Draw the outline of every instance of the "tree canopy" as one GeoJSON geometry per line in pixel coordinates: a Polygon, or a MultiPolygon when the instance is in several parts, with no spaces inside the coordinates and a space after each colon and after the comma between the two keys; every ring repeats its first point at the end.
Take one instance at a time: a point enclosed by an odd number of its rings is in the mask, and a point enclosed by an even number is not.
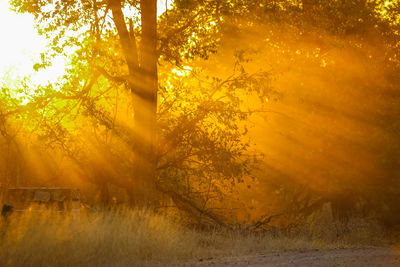
{"type": "MultiPolygon", "coordinates": [[[[391,221],[397,221],[398,217],[390,215],[398,200],[399,174],[392,171],[398,166],[399,108],[399,5],[398,1],[334,0],[280,0],[276,1],[212,0],[205,1],[177,0],[162,14],[157,14],[157,1],[115,0],[67,1],[11,0],[11,4],[17,12],[33,14],[40,33],[52,42],[34,68],[38,71],[49,66],[56,55],[64,55],[69,63],[66,72],[57,83],[33,87],[25,79],[18,88],[25,98],[17,97],[13,88],[3,88],[1,100],[1,133],[9,152],[3,162],[21,157],[19,166],[9,166],[3,183],[17,183],[11,179],[19,172],[21,177],[29,177],[34,168],[29,169],[29,157],[40,154],[41,166],[50,157],[56,159],[46,178],[61,176],[66,167],[72,171],[64,176],[71,181],[78,177],[86,186],[95,185],[101,202],[106,205],[112,203],[116,191],[127,197],[129,204],[163,206],[172,201],[179,207],[222,224],[230,220],[229,214],[239,202],[232,192],[238,190],[234,185],[259,186],[269,195],[279,203],[278,208],[289,210],[292,215],[306,216],[327,201],[331,203],[341,216],[354,209],[383,213],[391,221]],[[355,151],[377,151],[381,160],[373,176],[360,181],[345,179],[354,176],[344,171],[330,172],[323,167],[318,182],[306,178],[315,176],[304,173],[304,177],[288,179],[268,162],[275,154],[253,143],[256,135],[249,129],[252,125],[261,132],[276,130],[256,128],[261,116],[268,117],[267,105],[272,101],[278,106],[292,95],[286,88],[294,88],[299,91],[308,121],[316,131],[332,132],[328,126],[321,129],[314,111],[329,113],[332,104],[342,116],[361,124],[364,129],[376,129],[376,135],[365,141],[363,134],[342,136],[333,139],[348,138],[355,151]],[[348,105],[346,96],[354,94],[344,90],[348,88],[372,97],[371,105],[379,109],[378,113],[360,104],[348,105]],[[355,65],[354,69],[375,73],[383,79],[378,89],[355,79],[365,79],[367,75],[350,69],[350,61],[355,65]],[[312,96],[322,103],[325,86],[338,93],[330,98],[337,103],[312,104],[312,96]],[[376,125],[367,128],[362,111],[367,111],[376,125]],[[340,72],[342,58],[353,76],[349,78],[340,72]],[[31,147],[30,151],[21,148],[24,141],[31,147]],[[290,81],[296,78],[296,88],[290,81]],[[344,98],[333,98],[342,93],[344,98]]],[[[334,149],[326,149],[333,155],[331,164],[337,163],[334,149]]],[[[278,113],[291,113],[288,103],[285,110],[272,111],[278,113]]],[[[322,134],[317,137],[327,142],[333,141],[322,134]]],[[[355,165],[365,166],[356,160],[350,159],[355,165]]],[[[298,143],[291,148],[296,151],[298,143]]]]}

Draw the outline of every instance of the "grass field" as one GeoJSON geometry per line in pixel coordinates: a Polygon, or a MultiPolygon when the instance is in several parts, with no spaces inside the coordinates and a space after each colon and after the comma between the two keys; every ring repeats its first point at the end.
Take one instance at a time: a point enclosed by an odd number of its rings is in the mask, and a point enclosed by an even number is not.
{"type": "Polygon", "coordinates": [[[167,214],[160,214],[145,210],[121,210],[117,211],[91,214],[77,218],[49,214],[45,215],[37,215],[27,214],[23,216],[11,217],[6,221],[2,221],[2,241],[0,245],[0,266],[134,266],[177,265],[192,261],[221,257],[253,255],[266,252],[305,249],[322,249],[364,246],[380,242],[379,235],[383,235],[379,227],[374,228],[361,221],[354,220],[349,223],[342,237],[337,237],[339,225],[318,223],[309,224],[295,235],[271,234],[267,233],[217,229],[209,230],[195,230],[184,225],[167,214]]]}

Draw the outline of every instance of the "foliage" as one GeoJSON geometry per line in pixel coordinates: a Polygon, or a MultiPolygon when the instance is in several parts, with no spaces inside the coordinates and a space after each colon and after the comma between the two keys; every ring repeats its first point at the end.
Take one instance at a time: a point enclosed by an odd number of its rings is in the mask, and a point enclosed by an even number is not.
{"type": "MultiPolygon", "coordinates": [[[[108,6],[95,2],[90,6],[82,7],[80,2],[55,2],[51,4],[43,2],[32,3],[24,1],[13,1],[17,11],[33,13],[37,19],[39,30],[52,40],[52,50],[56,53],[68,51],[73,47],[75,53],[70,56],[70,65],[65,76],[56,84],[37,88],[34,94],[30,93],[29,105],[33,105],[26,114],[25,120],[30,121],[35,135],[41,143],[51,149],[61,149],[66,156],[83,170],[84,180],[96,184],[101,192],[101,200],[106,203],[112,201],[107,188],[109,184],[128,189],[134,181],[134,163],[137,151],[133,149],[136,136],[130,122],[132,116],[120,115],[126,111],[131,112],[132,103],[125,78],[128,72],[120,43],[111,24],[107,20],[108,6]]],[[[235,73],[226,80],[215,76],[206,81],[190,75],[173,75],[169,72],[174,68],[168,61],[179,65],[195,58],[206,58],[210,52],[215,52],[217,29],[214,35],[210,34],[211,28],[201,27],[207,24],[216,28],[206,11],[214,6],[202,5],[196,10],[182,18],[182,14],[188,10],[177,2],[177,8],[163,15],[160,21],[160,54],[165,66],[159,70],[160,80],[158,126],[159,145],[157,171],[158,183],[164,187],[163,191],[174,189],[174,193],[181,195],[188,201],[193,201],[205,211],[212,201],[221,201],[225,193],[232,189],[232,185],[243,181],[243,177],[249,174],[257,160],[256,153],[248,151],[249,143],[242,138],[247,132],[245,121],[253,111],[243,110],[240,94],[267,93],[269,74],[261,72],[248,75],[238,61],[235,73]]],[[[37,68],[46,67],[48,58],[43,57],[37,68]]],[[[131,29],[138,35],[141,28],[131,29]]]]}
{"type": "MultiPolygon", "coordinates": [[[[298,67],[313,68],[318,65],[318,72],[327,75],[330,71],[320,71],[328,64],[322,56],[331,49],[350,51],[369,66],[379,61],[385,66],[380,70],[385,79],[383,91],[393,93],[393,101],[385,105],[380,127],[387,133],[391,149],[380,149],[382,164],[387,169],[398,168],[396,148],[399,131],[397,104],[399,68],[399,17],[398,2],[348,0],[344,1],[310,0],[298,1],[279,0],[275,1],[212,0],[208,1],[175,0],[173,7],[160,16],[157,22],[158,37],[156,58],[158,65],[157,147],[156,180],[162,191],[177,195],[201,211],[208,212],[225,204],[219,203],[236,184],[253,175],[256,164],[260,159],[259,154],[253,150],[247,137],[247,122],[255,110],[249,109],[242,100],[256,96],[263,100],[271,94],[271,75],[263,66],[247,70],[249,52],[253,58],[269,55],[262,63],[281,62],[285,59],[296,60],[298,67]],[[211,69],[212,59],[219,58],[220,73],[210,75],[206,68],[211,69]],[[227,59],[224,52],[233,47],[235,56],[227,59]],[[308,39],[310,44],[307,48],[294,46],[308,39]],[[386,115],[392,111],[392,117],[386,115]]],[[[62,150],[82,171],[85,180],[97,185],[104,202],[111,203],[109,185],[129,189],[135,182],[135,160],[139,157],[138,140],[134,121],[140,112],[134,100],[134,81],[140,81],[144,72],[132,73],[131,59],[127,55],[123,37],[112,13],[112,5],[121,2],[124,15],[122,23],[126,28],[132,50],[139,60],[144,58],[140,1],[36,1],[12,0],[16,12],[26,12],[35,15],[39,32],[52,41],[51,49],[43,53],[42,60],[34,67],[38,70],[50,64],[53,55],[62,54],[68,57],[70,65],[65,76],[56,84],[36,88],[33,94],[22,82],[20,94],[25,94],[27,104],[22,104],[22,99],[11,95],[5,88],[1,99],[2,117],[24,124],[26,132],[33,133],[45,147],[62,150]]],[[[391,172],[385,176],[372,179],[376,182],[357,189],[353,184],[337,177],[325,179],[332,186],[325,191],[297,182],[270,181],[273,195],[295,218],[306,216],[322,203],[333,202],[346,213],[346,207],[363,207],[388,217],[387,221],[397,221],[398,217],[389,215],[396,207],[398,191],[389,188],[400,183],[397,175],[391,172]]],[[[278,63],[276,73],[282,71],[287,65],[278,63]]],[[[364,85],[363,90],[373,90],[364,85]]]]}

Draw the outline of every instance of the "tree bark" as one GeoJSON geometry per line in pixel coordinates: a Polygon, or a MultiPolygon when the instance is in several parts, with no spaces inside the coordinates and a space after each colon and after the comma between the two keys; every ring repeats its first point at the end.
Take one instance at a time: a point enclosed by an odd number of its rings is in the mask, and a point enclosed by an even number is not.
{"type": "Polygon", "coordinates": [[[130,201],[132,205],[151,205],[156,203],[156,175],[155,171],[156,167],[155,147],[156,129],[157,94],[158,86],[157,63],[157,0],[143,0],[140,2],[141,20],[141,26],[142,34],[139,49],[136,46],[136,40],[133,31],[129,32],[124,17],[120,0],[110,0],[109,2],[126,62],[129,70],[129,77],[127,81],[128,86],[132,93],[134,105],[134,133],[135,143],[133,149],[136,154],[136,158],[131,186],[127,190],[129,194],[130,201]]]}

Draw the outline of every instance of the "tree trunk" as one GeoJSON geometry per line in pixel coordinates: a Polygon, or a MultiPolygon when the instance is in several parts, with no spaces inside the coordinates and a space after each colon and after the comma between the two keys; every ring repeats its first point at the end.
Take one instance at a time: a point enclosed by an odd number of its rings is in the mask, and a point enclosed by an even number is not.
{"type": "Polygon", "coordinates": [[[142,0],[140,4],[141,12],[142,34],[142,39],[140,47],[140,93],[134,94],[135,104],[135,124],[136,134],[139,138],[137,145],[137,150],[140,154],[138,156],[138,163],[136,175],[140,184],[139,189],[142,194],[138,199],[134,199],[140,202],[145,201],[144,204],[153,204],[156,200],[156,175],[155,171],[156,165],[155,149],[156,129],[157,94],[158,86],[157,63],[157,0],[142,0]]]}
{"type": "Polygon", "coordinates": [[[142,34],[139,49],[136,46],[136,39],[132,28],[130,33],[127,28],[122,9],[120,0],[110,0],[110,5],[113,15],[113,19],[116,26],[129,71],[128,86],[132,93],[134,104],[134,115],[135,143],[133,148],[136,154],[136,159],[132,182],[128,190],[130,201],[132,205],[151,205],[155,203],[156,199],[156,177],[155,173],[156,163],[155,151],[156,125],[157,94],[158,86],[157,63],[157,0],[143,0],[140,2],[141,18],[141,26],[142,34]]]}
{"type": "Polygon", "coordinates": [[[356,210],[356,208],[357,198],[355,193],[344,193],[331,200],[332,209],[332,213],[334,220],[339,221],[344,224],[347,224],[351,216],[355,216],[356,210]]]}
{"type": "Polygon", "coordinates": [[[103,207],[104,208],[109,207],[109,206],[111,202],[110,194],[109,192],[108,183],[104,181],[104,179],[97,184],[97,185],[99,189],[100,193],[100,201],[103,207]]]}

